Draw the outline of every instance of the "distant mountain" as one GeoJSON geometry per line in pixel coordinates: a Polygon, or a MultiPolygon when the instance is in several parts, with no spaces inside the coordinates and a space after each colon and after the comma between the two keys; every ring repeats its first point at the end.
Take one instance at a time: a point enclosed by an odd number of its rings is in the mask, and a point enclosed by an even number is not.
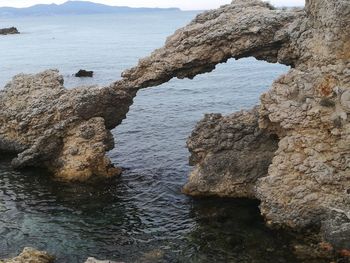
{"type": "Polygon", "coordinates": [[[69,1],[60,5],[54,4],[44,5],[46,4],[40,4],[25,8],[0,7],[0,16],[31,16],[54,15],[66,15],[97,14],[125,13],[147,12],[162,11],[181,11],[177,8],[134,8],[122,6],[111,6],[85,1],[69,1]]]}

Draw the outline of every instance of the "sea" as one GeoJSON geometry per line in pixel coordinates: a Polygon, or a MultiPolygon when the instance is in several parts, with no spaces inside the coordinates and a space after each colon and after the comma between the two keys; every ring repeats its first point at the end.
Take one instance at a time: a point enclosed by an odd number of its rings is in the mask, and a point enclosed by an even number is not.
{"type": "MultiPolygon", "coordinates": [[[[45,171],[29,169],[15,172],[10,165],[11,157],[3,154],[0,163],[0,259],[14,256],[27,246],[48,251],[56,256],[56,262],[84,262],[89,256],[121,262],[207,262],[262,263],[268,262],[296,263],[291,247],[291,239],[288,233],[267,228],[259,212],[259,201],[239,199],[194,198],[183,195],[180,190],[186,182],[192,168],[188,164],[189,153],[186,147],[186,141],[197,122],[207,113],[229,114],[242,109],[248,109],[259,103],[259,96],[268,90],[275,78],[288,71],[288,67],[247,58],[238,60],[233,59],[218,66],[213,72],[200,75],[191,80],[174,79],[161,86],[140,90],[124,122],[113,131],[117,147],[108,153],[114,164],[124,168],[123,175],[107,182],[70,184],[53,181],[45,171]]],[[[21,73],[33,74],[48,69],[58,69],[65,79],[65,86],[69,89],[84,85],[107,85],[119,79],[122,71],[136,65],[139,59],[146,56],[155,49],[162,46],[169,35],[192,20],[198,12],[163,11],[132,14],[45,16],[13,18],[0,18],[0,27],[16,26],[22,34],[0,36],[0,90],[15,75],[21,73]],[[73,76],[79,69],[94,70],[94,78],[77,78],[73,76]]]]}

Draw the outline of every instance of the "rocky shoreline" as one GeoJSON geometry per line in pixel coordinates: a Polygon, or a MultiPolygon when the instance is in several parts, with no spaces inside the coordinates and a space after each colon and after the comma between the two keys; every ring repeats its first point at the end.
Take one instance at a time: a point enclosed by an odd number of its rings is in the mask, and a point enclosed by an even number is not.
{"type": "Polygon", "coordinates": [[[238,0],[217,10],[207,11],[197,16],[191,23],[168,38],[164,46],[140,61],[137,66],[123,73],[123,79],[106,87],[81,87],[71,90],[64,89],[63,78],[55,71],[48,71],[35,75],[17,75],[0,94],[0,139],[0,151],[10,151],[19,155],[12,162],[15,167],[39,166],[47,168],[60,180],[75,181],[109,177],[120,174],[121,170],[112,166],[105,153],[114,146],[110,130],[120,124],[125,117],[139,89],[159,85],[173,78],[192,78],[198,74],[212,71],[218,63],[226,62],[230,58],[254,57],[258,59],[291,66],[289,72],[276,80],[269,91],[261,96],[260,105],[252,110],[238,113],[229,116],[207,115],[198,125],[188,141],[188,146],[192,154],[191,163],[196,166],[184,190],[186,194],[257,198],[261,202],[260,209],[268,225],[275,227],[285,227],[302,231],[311,227],[319,233],[319,244],[327,244],[328,248],[344,255],[350,254],[350,143],[350,4],[348,0],[307,0],[305,10],[277,10],[259,0],[238,0]]]}
{"type": "Polygon", "coordinates": [[[33,248],[29,247],[25,247],[21,253],[17,256],[13,258],[9,259],[3,259],[5,260],[0,259],[0,263],[27,263],[31,262],[40,263],[52,263],[55,261],[55,257],[46,252],[37,250],[33,248]]]}
{"type": "MultiPolygon", "coordinates": [[[[17,256],[13,258],[1,260],[0,258],[0,263],[54,263],[55,261],[55,257],[47,252],[43,251],[40,251],[30,247],[25,247],[21,253],[17,256]]],[[[86,263],[122,263],[124,262],[119,262],[107,260],[99,260],[93,257],[89,257],[85,262],[86,263]]]]}

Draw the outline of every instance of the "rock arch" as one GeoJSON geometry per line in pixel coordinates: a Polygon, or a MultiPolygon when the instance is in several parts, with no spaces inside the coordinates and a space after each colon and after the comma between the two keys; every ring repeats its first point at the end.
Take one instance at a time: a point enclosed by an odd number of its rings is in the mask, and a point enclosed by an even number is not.
{"type": "Polygon", "coordinates": [[[0,94],[0,150],[13,151],[19,154],[12,163],[17,167],[38,165],[48,167],[57,177],[69,180],[84,180],[96,176],[111,176],[121,171],[111,166],[104,152],[113,146],[109,130],[119,124],[125,116],[133,99],[139,89],[161,84],[174,77],[191,78],[198,74],[213,70],[216,64],[224,62],[228,59],[252,56],[271,62],[276,62],[293,66],[290,71],[276,80],[269,91],[262,95],[258,115],[259,128],[268,133],[276,134],[280,141],[266,177],[257,180],[254,193],[261,201],[261,210],[269,223],[300,227],[323,222],[326,235],[336,246],[350,245],[341,233],[349,224],[350,194],[350,124],[348,119],[350,112],[350,4],[348,0],[307,0],[305,10],[277,10],[259,0],[236,0],[231,4],[199,15],[187,26],[177,31],[167,39],[164,47],[155,51],[148,57],[141,60],[137,66],[123,73],[123,79],[104,88],[85,87],[68,90],[64,89],[62,79],[57,72],[49,71],[33,76],[17,75],[0,94]]]}

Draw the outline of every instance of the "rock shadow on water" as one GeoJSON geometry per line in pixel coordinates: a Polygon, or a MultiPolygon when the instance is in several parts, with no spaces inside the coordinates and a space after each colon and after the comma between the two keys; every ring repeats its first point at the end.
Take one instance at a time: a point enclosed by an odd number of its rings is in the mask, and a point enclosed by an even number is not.
{"type": "MultiPolygon", "coordinates": [[[[138,220],[132,220],[126,213],[124,203],[118,200],[124,186],[114,180],[96,183],[76,184],[69,184],[52,180],[45,170],[39,169],[27,169],[23,171],[16,171],[10,166],[11,158],[0,161],[0,211],[1,215],[0,222],[0,235],[3,237],[0,242],[0,258],[7,258],[17,255],[23,248],[29,245],[41,250],[47,251],[56,256],[56,262],[79,262],[88,257],[102,255],[111,250],[116,251],[115,243],[129,242],[125,236],[120,230],[121,226],[126,228],[130,224],[135,225],[138,220]]],[[[128,209],[138,209],[130,203],[128,209]]]]}
{"type": "MultiPolygon", "coordinates": [[[[186,251],[182,262],[221,262],[244,263],[268,263],[272,262],[289,263],[329,263],[334,255],[326,251],[321,251],[309,245],[313,242],[317,241],[317,237],[312,237],[313,230],[307,230],[306,228],[304,233],[296,232],[289,229],[272,229],[267,227],[265,222],[259,211],[259,201],[247,199],[219,198],[212,197],[208,198],[194,198],[191,210],[190,215],[196,222],[196,227],[188,234],[186,243],[191,244],[186,251]],[[308,239],[304,238],[307,232],[308,239]]],[[[340,259],[335,262],[346,262],[340,259]]]]}
{"type": "Polygon", "coordinates": [[[123,177],[113,179],[107,182],[70,184],[53,181],[44,170],[34,169],[19,172],[12,169],[9,164],[12,158],[0,162],[0,211],[2,216],[0,220],[0,234],[3,238],[0,242],[0,258],[7,258],[17,255],[23,247],[30,246],[47,251],[57,257],[56,262],[81,262],[90,256],[125,262],[201,262],[264,263],[270,262],[293,263],[303,262],[296,259],[292,251],[293,236],[287,232],[272,230],[266,227],[263,219],[260,215],[257,201],[242,199],[192,198],[181,195],[180,190],[173,192],[174,185],[161,180],[169,176],[164,170],[160,173],[148,171],[143,174],[130,170],[126,171],[123,177]]]}
{"type": "Polygon", "coordinates": [[[272,230],[266,227],[264,221],[259,212],[258,206],[259,202],[254,200],[242,199],[218,198],[210,197],[212,198],[198,198],[194,199],[192,208],[190,214],[196,221],[196,227],[187,237],[189,243],[193,244],[190,255],[192,254],[190,262],[220,262],[245,263],[257,262],[261,263],[274,262],[294,263],[299,262],[293,254],[290,248],[290,243],[291,237],[285,232],[272,230]]]}

